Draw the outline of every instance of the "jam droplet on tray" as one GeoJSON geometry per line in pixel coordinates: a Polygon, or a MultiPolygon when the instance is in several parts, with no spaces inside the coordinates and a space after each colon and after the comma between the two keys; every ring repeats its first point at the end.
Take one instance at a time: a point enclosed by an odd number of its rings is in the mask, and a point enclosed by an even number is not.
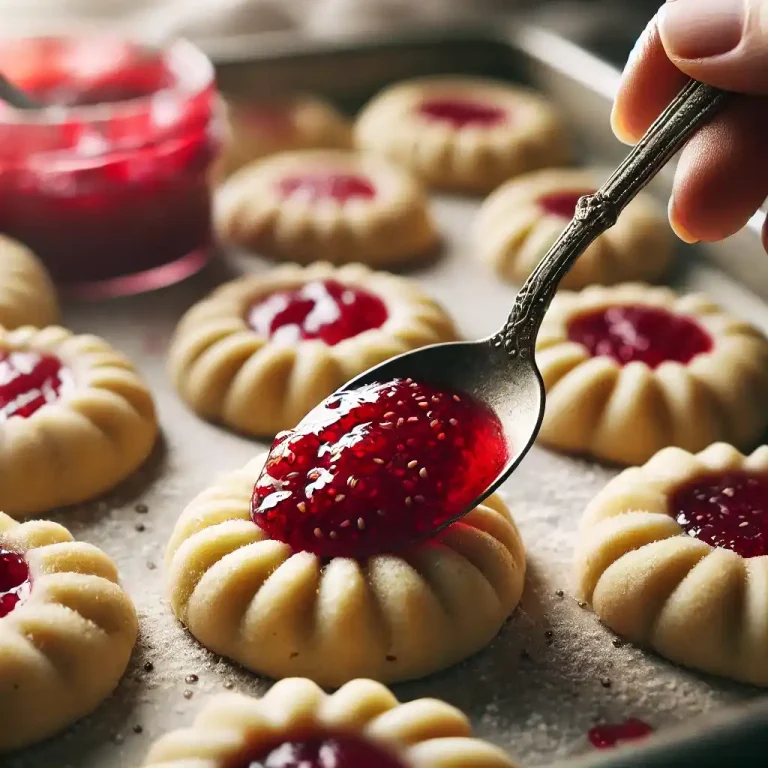
{"type": "Polygon", "coordinates": [[[671,496],[669,510],[687,534],[713,546],[729,549],[744,557],[754,557],[768,554],[768,475],[743,472],[729,472],[701,476],[676,490],[671,496]]]}
{"type": "Polygon", "coordinates": [[[623,365],[635,361],[642,362],[654,369],[668,360],[686,364],[698,355],[710,351],[712,347],[712,338],[693,318],[672,313],[662,308],[639,305],[618,305],[578,315],[568,323],[567,334],[569,340],[585,346],[592,356],[604,356],[612,358],[623,365]]]}
{"type": "Polygon", "coordinates": [[[405,768],[402,762],[381,748],[362,738],[351,734],[327,734],[279,744],[262,749],[257,754],[242,756],[226,768],[405,768]]]}
{"type": "Polygon", "coordinates": [[[575,213],[576,206],[580,198],[586,195],[593,194],[595,190],[583,190],[581,191],[566,191],[549,194],[538,198],[537,203],[542,210],[548,214],[568,220],[572,219],[575,213]]]}
{"type": "Polygon", "coordinates": [[[56,401],[72,384],[72,374],[56,356],[23,351],[2,351],[0,355],[0,423],[14,416],[27,418],[47,403],[56,401]]]}
{"type": "Polygon", "coordinates": [[[333,199],[343,204],[353,199],[371,199],[375,197],[376,191],[372,183],[364,177],[352,174],[334,173],[309,173],[300,175],[289,176],[281,179],[278,184],[279,192],[283,198],[298,197],[309,202],[315,202],[322,199],[333,199]]]}
{"type": "Polygon", "coordinates": [[[9,614],[13,609],[27,598],[31,590],[31,583],[28,565],[24,557],[18,553],[0,548],[0,618],[9,614]]]}
{"type": "Polygon", "coordinates": [[[654,728],[638,718],[630,718],[620,724],[603,724],[595,726],[588,731],[588,739],[595,748],[602,749],[615,747],[624,742],[642,739],[652,734],[654,728]]]}
{"type": "Polygon", "coordinates": [[[381,327],[388,318],[388,311],[383,301],[377,296],[363,289],[350,287],[333,280],[311,281],[296,288],[273,293],[261,299],[250,307],[247,317],[248,324],[259,334],[277,342],[293,343],[299,340],[318,339],[331,346],[369,330],[381,327]]]}
{"type": "Polygon", "coordinates": [[[270,537],[288,543],[294,550],[309,551],[324,557],[344,556],[360,558],[397,549],[429,536],[464,513],[468,505],[492,483],[507,461],[507,451],[498,419],[489,409],[465,395],[408,380],[396,379],[333,395],[310,413],[295,429],[277,436],[263,472],[255,486],[252,502],[252,518],[270,537]]]}
{"type": "Polygon", "coordinates": [[[485,102],[471,100],[458,97],[451,98],[431,98],[423,100],[418,108],[418,113],[431,120],[448,123],[457,128],[472,126],[492,127],[506,121],[508,117],[508,111],[501,107],[485,102]]]}

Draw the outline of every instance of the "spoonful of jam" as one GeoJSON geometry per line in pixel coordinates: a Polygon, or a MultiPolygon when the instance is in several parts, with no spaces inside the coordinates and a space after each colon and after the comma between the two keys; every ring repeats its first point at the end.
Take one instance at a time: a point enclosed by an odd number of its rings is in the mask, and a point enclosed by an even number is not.
{"type": "Polygon", "coordinates": [[[507,479],[533,444],[544,416],[545,388],[534,358],[536,337],[542,320],[562,278],[587,246],[615,223],[620,212],[682,146],[689,136],[717,110],[727,94],[702,83],[690,81],[598,192],[580,197],[573,219],[521,288],[506,324],[494,335],[479,341],[435,345],[398,356],[358,376],[309,413],[296,428],[278,435],[253,493],[251,514],[254,521],[273,538],[323,557],[361,557],[393,551],[430,536],[472,510],[507,479]]]}

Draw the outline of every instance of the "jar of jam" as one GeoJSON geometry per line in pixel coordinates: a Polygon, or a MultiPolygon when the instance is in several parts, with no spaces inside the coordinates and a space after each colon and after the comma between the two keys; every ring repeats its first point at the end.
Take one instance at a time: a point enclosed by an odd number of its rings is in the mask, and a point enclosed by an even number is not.
{"type": "Polygon", "coordinates": [[[25,243],[44,261],[55,281],[69,293],[98,296],[140,292],[176,282],[202,267],[208,259],[212,240],[208,170],[218,148],[217,98],[212,64],[190,43],[177,42],[162,50],[117,39],[79,36],[0,41],[0,71],[45,107],[37,110],[17,110],[0,101],[0,231],[25,243]]]}

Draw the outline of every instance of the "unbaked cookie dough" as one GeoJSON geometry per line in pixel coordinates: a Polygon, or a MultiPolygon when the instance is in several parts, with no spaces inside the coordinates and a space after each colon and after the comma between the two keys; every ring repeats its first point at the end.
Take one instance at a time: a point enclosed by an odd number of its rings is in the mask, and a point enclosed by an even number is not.
{"type": "MultiPolygon", "coordinates": [[[[604,179],[596,170],[559,168],[535,171],[510,180],[492,194],[483,204],[476,219],[474,235],[476,254],[481,261],[487,264],[503,279],[515,283],[522,283],[534,269],[573,217],[577,201],[581,196],[594,193],[604,179]]],[[[670,265],[673,255],[671,232],[665,214],[648,195],[641,193],[624,210],[615,225],[595,240],[576,261],[561,283],[563,289],[577,289],[593,283],[607,285],[633,280],[653,282],[662,277],[670,265]]]]}
{"type": "Polygon", "coordinates": [[[768,616],[765,608],[768,601],[768,447],[763,446],[747,457],[728,444],[718,443],[695,455],[677,448],[663,449],[642,467],[629,469],[614,478],[587,508],[582,522],[576,557],[576,580],[580,598],[591,603],[600,619],[621,636],[686,666],[761,686],[768,686],[768,616]]]}
{"type": "Polygon", "coordinates": [[[336,268],[328,264],[318,263],[306,268],[288,265],[226,283],[189,310],[178,324],[169,352],[169,372],[181,396],[200,416],[252,435],[266,436],[295,426],[306,413],[349,379],[386,359],[415,348],[457,338],[453,323],[444,310],[411,281],[354,264],[336,268]]]}
{"type": "Polygon", "coordinates": [[[215,169],[215,177],[222,180],[250,162],[278,152],[306,149],[346,149],[352,146],[352,125],[330,104],[322,99],[307,95],[297,95],[291,98],[280,100],[229,100],[226,105],[226,119],[224,145],[215,169]]]}
{"type": "Polygon", "coordinates": [[[0,752],[16,749],[47,738],[94,710],[116,687],[128,664],[137,637],[137,618],[131,601],[118,584],[118,573],[112,560],[93,545],[75,541],[65,528],[51,521],[37,520],[21,524],[0,512],[0,724],[0,752]]]}
{"type": "Polygon", "coordinates": [[[768,339],[752,324],[733,318],[701,294],[678,296],[669,289],[637,284],[625,284],[611,288],[591,287],[577,293],[559,292],[545,317],[537,341],[536,358],[547,392],[546,411],[540,437],[544,444],[566,451],[589,454],[605,461],[631,465],[643,463],[663,447],[676,446],[695,452],[720,439],[743,448],[754,446],[768,425],[768,339]]]}
{"type": "Polygon", "coordinates": [[[471,727],[466,717],[457,709],[437,699],[421,699],[401,704],[387,688],[371,680],[359,679],[348,683],[333,694],[327,694],[309,680],[298,678],[280,681],[260,700],[238,694],[223,694],[212,699],[198,715],[193,727],[168,733],[154,744],[144,764],[145,768],[184,768],[198,763],[209,768],[246,768],[257,765],[334,766],[342,768],[514,768],[517,764],[497,747],[471,737],[471,727]]]}
{"type": "Polygon", "coordinates": [[[181,515],[169,542],[166,559],[172,610],[206,648],[233,659],[254,672],[275,678],[305,676],[324,686],[337,686],[360,676],[387,682],[418,678],[456,663],[487,645],[520,601],[525,573],[525,552],[510,512],[495,495],[458,521],[424,542],[390,554],[377,554],[361,561],[350,557],[323,558],[272,539],[252,519],[250,502],[267,456],[259,456],[240,470],[225,476],[193,500],[181,515]]]}
{"type": "Polygon", "coordinates": [[[44,327],[57,321],[59,313],[57,297],[51,280],[42,264],[28,248],[20,243],[4,236],[0,236],[0,327],[11,329],[24,325],[44,327]]]}
{"type": "Polygon", "coordinates": [[[419,184],[404,170],[381,158],[340,151],[324,150],[307,150],[279,154],[249,165],[230,178],[217,192],[215,200],[215,224],[220,240],[229,245],[300,263],[308,263],[320,259],[335,263],[359,262],[374,266],[395,266],[423,257],[438,244],[439,238],[428,210],[427,201],[419,184]]]}
{"type": "Polygon", "coordinates": [[[355,136],[358,148],[380,154],[410,169],[430,187],[453,191],[488,192],[513,176],[539,168],[561,165],[568,161],[570,153],[563,123],[553,107],[543,98],[519,87],[491,80],[452,76],[437,76],[407,81],[393,85],[374,98],[363,110],[356,123],[355,136]]]}
{"type": "Polygon", "coordinates": [[[12,517],[43,512],[53,508],[85,501],[110,489],[136,469],[148,456],[155,442],[158,428],[151,394],[128,360],[113,350],[105,341],[90,335],[73,335],[70,331],[54,326],[39,329],[25,326],[12,331],[0,330],[0,420],[3,438],[0,447],[0,506],[12,517]]]}

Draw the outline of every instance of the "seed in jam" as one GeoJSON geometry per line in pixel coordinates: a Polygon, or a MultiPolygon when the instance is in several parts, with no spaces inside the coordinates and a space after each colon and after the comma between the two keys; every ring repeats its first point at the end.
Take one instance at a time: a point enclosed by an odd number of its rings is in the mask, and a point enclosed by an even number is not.
{"type": "Polygon", "coordinates": [[[26,560],[21,554],[5,549],[0,544],[0,618],[6,616],[29,596],[31,589],[31,582],[29,570],[26,560]]]}
{"type": "Polygon", "coordinates": [[[509,115],[506,109],[489,103],[460,98],[430,98],[422,101],[418,108],[418,113],[422,116],[431,120],[448,123],[457,128],[462,128],[470,126],[491,127],[503,123],[508,119],[509,115]]]}
{"type": "Polygon", "coordinates": [[[258,753],[245,755],[228,764],[226,768],[406,768],[401,761],[377,745],[356,735],[339,733],[320,735],[283,743],[260,749],[258,753]]]}
{"type": "Polygon", "coordinates": [[[277,436],[262,474],[255,486],[252,502],[252,519],[273,539],[288,543],[294,550],[312,552],[323,557],[343,556],[360,558],[392,551],[427,537],[464,514],[473,500],[490,486],[507,462],[508,455],[499,420],[487,407],[462,394],[408,379],[396,379],[334,394],[304,418],[296,428],[277,436]]]}
{"type": "Polygon", "coordinates": [[[334,173],[322,173],[318,172],[285,177],[279,181],[278,188],[280,195],[284,198],[299,198],[308,202],[316,202],[323,199],[332,199],[342,204],[354,199],[370,200],[375,197],[376,192],[375,188],[369,180],[361,176],[352,174],[334,173]]]}
{"type": "Polygon", "coordinates": [[[676,490],[670,498],[669,511],[687,534],[713,546],[729,549],[746,558],[768,555],[768,475],[736,471],[701,476],[676,490]]]}
{"type": "Polygon", "coordinates": [[[567,334],[569,340],[585,347],[593,357],[600,356],[610,357],[623,365],[636,361],[643,362],[653,370],[666,361],[674,361],[685,364],[698,355],[709,352],[712,348],[712,338],[694,319],[687,316],[675,314],[663,308],[640,305],[618,305],[579,314],[568,323],[567,334]]]}
{"type": "Polygon", "coordinates": [[[293,289],[273,293],[258,301],[250,307],[247,317],[248,324],[260,335],[271,339],[276,342],[294,343],[300,340],[318,339],[331,346],[369,330],[381,327],[388,318],[388,311],[383,301],[375,295],[363,289],[344,285],[334,280],[316,280],[293,289]]]}
{"type": "Polygon", "coordinates": [[[576,207],[579,200],[582,196],[593,194],[595,190],[583,190],[581,191],[566,191],[549,194],[538,198],[537,203],[540,208],[548,214],[564,219],[569,220],[574,217],[576,207]]]}
{"type": "Polygon", "coordinates": [[[598,749],[613,748],[624,742],[642,739],[652,734],[654,728],[638,718],[630,718],[623,722],[616,724],[603,724],[595,726],[588,731],[588,739],[593,746],[598,749]]]}
{"type": "Polygon", "coordinates": [[[1,351],[0,356],[0,423],[14,416],[25,418],[29,417],[46,404],[56,401],[73,385],[72,373],[55,356],[26,351],[1,351]]]}

